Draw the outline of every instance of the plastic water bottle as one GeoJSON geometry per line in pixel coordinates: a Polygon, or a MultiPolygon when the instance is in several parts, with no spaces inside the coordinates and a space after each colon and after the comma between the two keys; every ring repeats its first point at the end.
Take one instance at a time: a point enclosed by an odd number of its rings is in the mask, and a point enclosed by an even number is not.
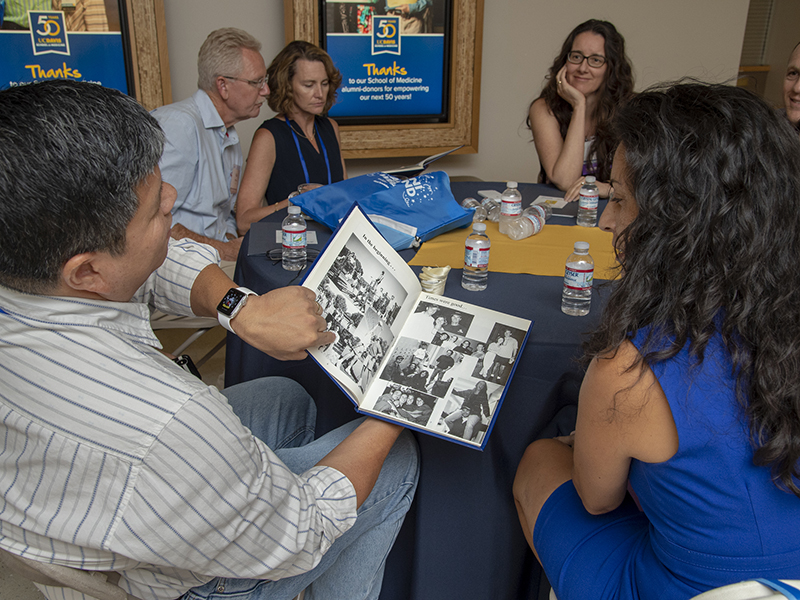
{"type": "Polygon", "coordinates": [[[471,197],[466,197],[461,203],[462,207],[466,209],[474,209],[473,221],[483,221],[487,219],[488,214],[486,210],[479,201],[471,197]]]}
{"type": "Polygon", "coordinates": [[[285,270],[296,271],[303,269],[306,264],[307,253],[306,250],[306,234],[307,228],[305,220],[302,216],[300,207],[296,205],[292,205],[288,207],[288,214],[282,222],[282,265],[285,270]]]}
{"type": "Polygon", "coordinates": [[[599,197],[598,187],[595,185],[596,177],[589,175],[585,177],[585,181],[579,192],[579,200],[577,220],[577,225],[585,227],[592,227],[596,226],[597,220],[597,212],[599,197]]]}
{"type": "Polygon", "coordinates": [[[552,207],[548,203],[544,202],[540,204],[532,204],[521,213],[525,214],[531,211],[542,211],[544,215],[545,220],[549,220],[553,213],[552,207]]]}
{"type": "Polygon", "coordinates": [[[499,230],[501,234],[508,235],[507,227],[508,223],[521,215],[522,211],[522,198],[521,194],[517,188],[517,182],[509,181],[506,188],[501,196],[501,211],[499,221],[499,230]]]}
{"type": "Polygon", "coordinates": [[[498,201],[492,198],[486,198],[482,201],[482,205],[487,212],[488,217],[487,217],[489,221],[495,222],[499,221],[501,209],[500,204],[498,201]]]}
{"type": "Polygon", "coordinates": [[[552,213],[552,209],[539,205],[531,205],[523,211],[522,215],[507,225],[508,237],[513,240],[519,240],[538,234],[544,226],[546,220],[552,213]]]}
{"type": "Polygon", "coordinates": [[[563,289],[561,310],[566,314],[574,316],[583,316],[588,314],[590,309],[594,267],[593,259],[588,252],[590,243],[578,241],[574,245],[574,251],[567,259],[566,263],[563,289]]]}
{"type": "Polygon", "coordinates": [[[470,235],[465,239],[465,248],[464,267],[462,275],[462,287],[471,291],[480,291],[486,289],[488,282],[488,267],[491,241],[485,233],[487,225],[483,222],[473,222],[473,229],[470,235]]]}

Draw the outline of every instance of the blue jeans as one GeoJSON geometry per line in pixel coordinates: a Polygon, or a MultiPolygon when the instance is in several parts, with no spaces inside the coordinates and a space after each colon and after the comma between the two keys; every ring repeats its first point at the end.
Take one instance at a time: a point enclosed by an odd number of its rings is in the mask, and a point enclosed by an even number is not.
{"type": "MultiPolygon", "coordinates": [[[[377,599],[380,592],[386,559],[413,499],[419,472],[418,450],[413,436],[405,430],[394,445],[384,463],[379,477],[371,493],[358,510],[356,521],[352,528],[336,540],[317,566],[309,572],[279,581],[217,578],[184,594],[181,600],[290,600],[306,589],[305,600],[334,600],[377,599]]],[[[255,436],[265,442],[293,472],[302,473],[313,466],[353,431],[364,419],[355,420],[314,441],[316,409],[313,401],[301,386],[292,380],[276,377],[268,377],[239,384],[223,390],[234,411],[255,436]]]]}

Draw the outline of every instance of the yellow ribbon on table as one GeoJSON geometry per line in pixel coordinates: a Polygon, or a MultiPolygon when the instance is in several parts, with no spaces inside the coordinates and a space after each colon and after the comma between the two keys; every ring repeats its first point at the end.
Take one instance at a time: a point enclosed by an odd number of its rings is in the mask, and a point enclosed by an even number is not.
{"type": "MultiPolygon", "coordinates": [[[[567,257],[572,253],[575,241],[587,241],[590,245],[589,253],[595,261],[595,279],[613,279],[616,275],[616,261],[612,244],[612,234],[595,227],[566,226],[553,224],[551,219],[538,234],[521,240],[515,241],[500,233],[497,223],[486,221],[486,233],[491,241],[489,272],[518,273],[563,277],[567,257]]],[[[459,269],[464,267],[464,241],[471,232],[471,227],[463,229],[456,229],[424,242],[409,264],[415,266],[448,266],[459,269]]]]}

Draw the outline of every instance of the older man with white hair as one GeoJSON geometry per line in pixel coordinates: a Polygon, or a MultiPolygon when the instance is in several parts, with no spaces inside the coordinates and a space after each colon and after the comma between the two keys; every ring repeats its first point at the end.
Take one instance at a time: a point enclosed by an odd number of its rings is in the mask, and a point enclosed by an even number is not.
{"type": "Polygon", "coordinates": [[[269,92],[266,79],[266,65],[260,53],[261,43],[248,33],[237,28],[223,28],[211,32],[201,47],[198,57],[198,90],[189,98],[154,110],[153,114],[166,134],[166,143],[160,166],[163,180],[177,189],[177,198],[172,212],[174,221],[172,237],[176,239],[189,238],[212,246],[217,249],[223,261],[223,269],[230,274],[237,258],[242,239],[237,232],[234,212],[244,160],[238,135],[234,127],[236,123],[258,116],[261,106],[269,92]]]}

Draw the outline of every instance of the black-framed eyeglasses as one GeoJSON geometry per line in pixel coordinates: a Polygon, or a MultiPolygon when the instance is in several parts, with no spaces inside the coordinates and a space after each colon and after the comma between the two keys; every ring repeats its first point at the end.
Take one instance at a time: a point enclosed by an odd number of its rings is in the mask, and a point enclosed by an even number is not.
{"type": "Polygon", "coordinates": [[[266,75],[262,77],[257,80],[251,80],[243,78],[231,76],[223,76],[222,77],[227,79],[241,81],[247,83],[252,86],[260,90],[267,82],[267,77],[266,75]]]}
{"type": "Polygon", "coordinates": [[[578,51],[572,51],[567,55],[567,59],[570,63],[577,64],[581,64],[585,58],[590,67],[598,68],[604,65],[606,61],[605,57],[600,55],[594,54],[587,56],[578,51]]]}

